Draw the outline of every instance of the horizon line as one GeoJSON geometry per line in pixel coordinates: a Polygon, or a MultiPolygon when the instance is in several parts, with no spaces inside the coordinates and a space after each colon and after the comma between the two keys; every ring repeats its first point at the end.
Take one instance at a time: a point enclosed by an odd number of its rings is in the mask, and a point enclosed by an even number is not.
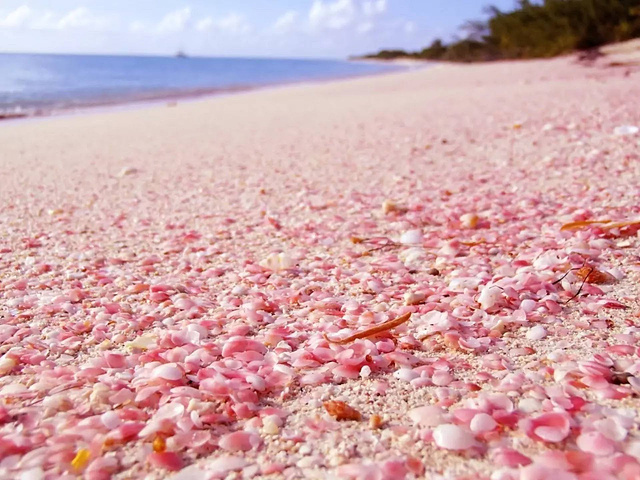
{"type": "Polygon", "coordinates": [[[185,53],[185,59],[193,58],[208,59],[218,58],[241,59],[288,60],[323,60],[332,61],[343,60],[348,61],[351,56],[339,57],[300,57],[248,55],[226,55],[222,54],[218,55],[193,54],[188,54],[181,50],[173,54],[168,53],[164,54],[158,53],[127,53],[67,52],[26,51],[6,51],[0,50],[0,55],[40,55],[63,56],[92,56],[115,57],[142,57],[165,58],[178,58],[178,53],[185,53]]]}

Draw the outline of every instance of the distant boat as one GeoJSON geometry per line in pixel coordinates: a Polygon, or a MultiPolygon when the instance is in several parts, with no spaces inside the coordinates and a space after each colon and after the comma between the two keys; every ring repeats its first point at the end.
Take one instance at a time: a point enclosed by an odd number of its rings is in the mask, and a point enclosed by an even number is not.
{"type": "Polygon", "coordinates": [[[187,53],[186,55],[183,51],[179,51],[175,54],[175,58],[188,58],[187,53]]]}

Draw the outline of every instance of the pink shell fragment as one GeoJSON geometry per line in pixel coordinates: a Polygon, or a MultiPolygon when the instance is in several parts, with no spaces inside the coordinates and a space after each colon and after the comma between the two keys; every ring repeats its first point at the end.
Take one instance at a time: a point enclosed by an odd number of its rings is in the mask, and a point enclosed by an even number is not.
{"type": "Polygon", "coordinates": [[[177,471],[181,469],[183,465],[182,458],[178,454],[174,452],[167,451],[165,452],[156,452],[152,453],[147,457],[147,461],[156,467],[172,471],[177,471]]]}
{"type": "Polygon", "coordinates": [[[470,423],[470,430],[474,433],[479,434],[491,431],[495,429],[498,425],[498,424],[493,417],[485,413],[477,413],[472,419],[470,423]]]}
{"type": "Polygon", "coordinates": [[[560,442],[566,438],[570,432],[570,421],[569,416],[565,413],[553,412],[540,415],[533,418],[524,420],[524,429],[529,436],[534,439],[539,441],[555,443],[560,442]]]}
{"type": "Polygon", "coordinates": [[[237,353],[241,353],[247,351],[254,351],[262,354],[266,352],[266,347],[260,342],[243,337],[233,337],[224,343],[222,351],[223,357],[229,357],[237,353]]]}
{"type": "Polygon", "coordinates": [[[338,467],[337,472],[339,478],[347,480],[380,480],[382,477],[381,467],[376,464],[349,464],[338,467]]]}
{"type": "Polygon", "coordinates": [[[232,452],[241,451],[248,451],[258,447],[261,442],[260,437],[256,434],[247,432],[240,431],[227,434],[220,437],[218,444],[222,449],[232,452]]]}
{"type": "Polygon", "coordinates": [[[433,406],[425,406],[412,409],[408,413],[408,417],[417,425],[423,427],[430,427],[439,425],[444,422],[445,415],[443,410],[441,407],[433,406]]]}
{"type": "Polygon", "coordinates": [[[576,443],[581,450],[599,456],[604,456],[612,454],[614,452],[615,446],[614,442],[599,432],[593,431],[594,432],[583,433],[577,438],[576,443]]]}
{"type": "Polygon", "coordinates": [[[223,456],[218,458],[217,458],[210,462],[207,462],[206,467],[207,472],[213,476],[210,478],[220,479],[224,478],[231,472],[240,470],[250,464],[245,458],[228,456],[223,456]]]}
{"type": "Polygon", "coordinates": [[[503,448],[498,450],[494,453],[493,460],[496,464],[506,467],[513,468],[520,466],[525,466],[531,464],[532,462],[530,458],[515,450],[507,448],[503,448]]]}
{"type": "Polygon", "coordinates": [[[627,436],[628,432],[626,428],[619,422],[611,418],[607,418],[598,421],[594,423],[594,426],[598,432],[599,432],[605,437],[615,442],[619,442],[624,440],[627,436]]]}
{"type": "Polygon", "coordinates": [[[465,450],[475,445],[475,441],[472,434],[467,430],[455,425],[449,424],[446,424],[437,426],[433,433],[434,443],[441,448],[452,450],[465,450]]]}
{"type": "Polygon", "coordinates": [[[153,377],[171,381],[175,381],[179,380],[183,377],[183,373],[178,366],[174,363],[167,363],[169,364],[164,364],[157,367],[153,370],[152,375],[153,377]]]}

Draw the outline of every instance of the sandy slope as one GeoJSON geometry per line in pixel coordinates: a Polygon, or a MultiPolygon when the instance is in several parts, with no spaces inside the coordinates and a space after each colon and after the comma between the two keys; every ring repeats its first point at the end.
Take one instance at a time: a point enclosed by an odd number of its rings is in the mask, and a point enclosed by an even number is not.
{"type": "Polygon", "coordinates": [[[621,221],[640,217],[639,135],[616,135],[616,127],[640,125],[638,71],[581,67],[566,59],[467,66],[452,66],[318,85],[298,86],[154,108],[3,124],[0,128],[1,187],[0,192],[0,370],[0,477],[55,478],[84,471],[87,478],[165,476],[166,469],[194,463],[208,472],[183,476],[249,478],[272,472],[273,478],[402,478],[494,474],[494,478],[543,478],[554,468],[573,478],[639,478],[637,317],[638,243],[635,226],[613,229],[590,227],[560,232],[563,223],[589,219],[621,221]],[[339,338],[410,311],[413,318],[387,339],[360,340],[344,346],[328,343],[321,334],[339,338]],[[363,414],[363,421],[336,423],[322,409],[325,400],[344,400],[363,414]],[[577,299],[569,301],[582,283],[577,269],[583,265],[611,274],[609,286],[587,282],[577,299]],[[382,429],[370,428],[371,416],[381,415],[382,429]],[[568,268],[575,268],[562,283],[554,283],[568,268]],[[613,373],[628,372],[621,385],[613,373]]]}
{"type": "Polygon", "coordinates": [[[605,56],[602,60],[606,62],[621,65],[638,66],[640,63],[640,40],[637,39],[621,43],[614,44],[602,47],[601,51],[605,56]]]}

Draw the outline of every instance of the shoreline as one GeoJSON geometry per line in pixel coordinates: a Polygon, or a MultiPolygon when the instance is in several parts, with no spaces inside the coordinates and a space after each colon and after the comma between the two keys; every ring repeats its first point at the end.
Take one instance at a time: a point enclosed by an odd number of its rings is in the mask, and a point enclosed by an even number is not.
{"type": "Polygon", "coordinates": [[[0,126],[6,122],[26,121],[74,116],[89,114],[98,114],[108,112],[114,112],[165,105],[172,106],[180,102],[192,102],[221,96],[234,95],[275,87],[269,86],[257,87],[241,87],[225,89],[215,89],[198,92],[166,94],[158,94],[158,96],[132,98],[127,100],[117,100],[101,102],[88,103],[78,106],[67,106],[45,111],[36,110],[36,113],[29,113],[14,115],[0,115],[0,126]]]}
{"type": "Polygon", "coordinates": [[[400,67],[405,66],[408,70],[411,65],[398,64],[396,68],[378,72],[355,74],[330,78],[312,79],[261,85],[239,85],[231,87],[191,90],[143,95],[139,95],[128,99],[119,99],[89,102],[76,106],[63,106],[47,110],[46,107],[36,108],[29,113],[22,110],[15,112],[10,111],[0,112],[0,125],[10,122],[62,117],[95,113],[150,107],[163,105],[172,106],[179,102],[191,102],[223,96],[235,95],[252,92],[283,88],[300,85],[310,85],[391,74],[400,73],[405,69],[400,67]]]}
{"type": "Polygon", "coordinates": [[[417,67],[427,65],[434,65],[450,63],[454,63],[455,62],[450,62],[431,60],[422,59],[407,57],[388,59],[374,58],[358,57],[354,57],[349,59],[349,61],[358,62],[380,64],[403,65],[410,67],[417,67]]]}
{"type": "Polygon", "coordinates": [[[640,195],[640,112],[629,99],[640,98],[640,70],[586,68],[566,59],[476,65],[451,65],[334,81],[280,87],[181,103],[175,108],[141,108],[59,117],[50,122],[15,122],[0,131],[3,170],[0,227],[0,478],[78,476],[113,479],[310,478],[412,480],[420,478],[529,480],[533,478],[636,478],[640,473],[640,285],[638,199],[640,195]]]}
{"type": "MultiPolygon", "coordinates": [[[[219,96],[234,95],[251,92],[307,84],[311,85],[315,84],[398,73],[407,70],[430,68],[437,68],[443,66],[486,65],[517,62],[537,62],[551,59],[500,60],[486,62],[452,62],[410,58],[385,59],[353,57],[344,61],[351,63],[377,64],[395,66],[399,70],[351,75],[315,80],[304,80],[266,85],[241,85],[230,87],[140,95],[126,99],[119,99],[91,102],[76,106],[56,107],[48,111],[45,107],[35,108],[35,112],[13,111],[0,111],[0,125],[11,122],[92,113],[122,110],[182,102],[191,102],[219,96]]],[[[601,48],[603,54],[585,62],[583,64],[603,68],[628,68],[635,69],[640,67],[640,40],[631,40],[623,43],[607,45],[601,48]]],[[[572,60],[580,58],[577,53],[562,55],[556,59],[572,60]]]]}

